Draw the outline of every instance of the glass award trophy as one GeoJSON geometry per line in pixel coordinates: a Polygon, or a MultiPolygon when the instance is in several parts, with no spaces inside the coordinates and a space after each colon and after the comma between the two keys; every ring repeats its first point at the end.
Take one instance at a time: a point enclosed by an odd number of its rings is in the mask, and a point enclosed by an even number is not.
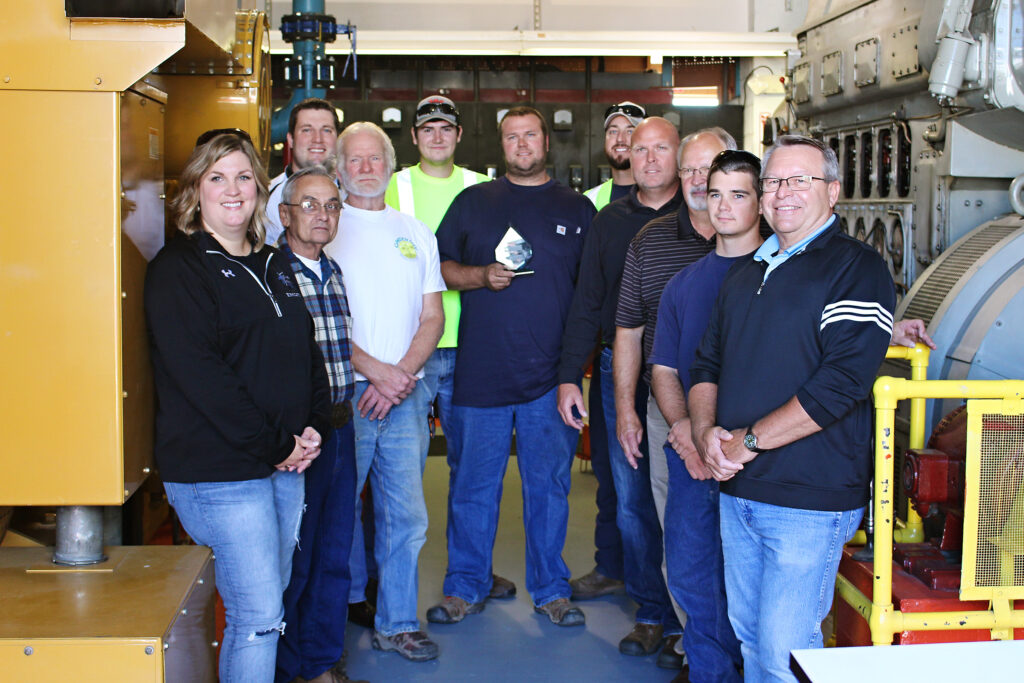
{"type": "Polygon", "coordinates": [[[534,270],[522,270],[530,260],[533,254],[532,246],[517,232],[513,226],[509,225],[508,229],[495,249],[495,260],[507,268],[516,272],[514,276],[533,274],[534,270]]]}

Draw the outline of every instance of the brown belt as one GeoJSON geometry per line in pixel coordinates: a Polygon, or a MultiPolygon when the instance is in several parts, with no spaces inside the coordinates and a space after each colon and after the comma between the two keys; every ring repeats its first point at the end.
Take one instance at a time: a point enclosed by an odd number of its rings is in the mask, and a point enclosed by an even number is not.
{"type": "Polygon", "coordinates": [[[343,427],[352,419],[353,413],[351,401],[347,400],[344,402],[332,405],[331,426],[336,429],[343,427]]]}

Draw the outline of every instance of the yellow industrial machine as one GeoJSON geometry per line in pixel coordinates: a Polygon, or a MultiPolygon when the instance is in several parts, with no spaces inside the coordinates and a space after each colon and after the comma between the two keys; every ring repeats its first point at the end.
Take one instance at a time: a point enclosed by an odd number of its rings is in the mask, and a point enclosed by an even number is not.
{"type": "MultiPolygon", "coordinates": [[[[921,345],[914,349],[891,348],[889,357],[909,358],[914,371],[912,380],[880,376],[875,384],[875,447],[873,579],[869,598],[856,584],[857,567],[846,558],[837,581],[837,595],[867,622],[874,645],[891,645],[895,635],[916,632],[958,632],[964,637],[940,636],[943,640],[977,639],[979,630],[994,640],[1012,640],[1024,626],[1024,609],[1015,608],[1015,601],[1024,599],[1024,381],[921,380],[928,363],[928,350],[921,345]],[[894,513],[897,482],[894,466],[896,446],[895,411],[900,400],[911,400],[910,449],[924,448],[925,399],[967,399],[967,434],[964,490],[962,570],[957,600],[936,600],[922,590],[917,599],[907,601],[914,611],[901,610],[894,602],[894,572],[893,553],[894,527],[908,528],[919,525],[921,519],[912,511],[914,524],[901,524],[894,513]],[[941,612],[931,605],[952,605],[941,612]]],[[[913,529],[897,542],[920,540],[919,530],[913,529]]]]}
{"type": "Polygon", "coordinates": [[[236,10],[236,1],[145,0],[131,3],[84,0],[43,0],[5,5],[0,32],[0,143],[6,162],[0,176],[0,202],[5,208],[0,266],[3,329],[0,341],[5,376],[1,386],[0,506],[57,506],[57,547],[0,547],[0,679],[30,681],[64,679],[108,681],[213,680],[215,673],[212,558],[207,548],[174,546],[103,547],[102,506],[121,506],[143,484],[152,467],[153,391],[142,304],[145,265],[164,244],[166,180],[177,175],[200,132],[217,126],[246,128],[266,156],[269,140],[269,73],[266,18],[260,11],[236,10]]]}

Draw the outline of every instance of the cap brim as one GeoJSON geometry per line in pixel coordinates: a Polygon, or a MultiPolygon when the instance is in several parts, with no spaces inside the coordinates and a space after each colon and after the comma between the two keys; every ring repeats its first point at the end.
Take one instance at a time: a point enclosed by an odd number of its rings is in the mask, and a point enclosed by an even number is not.
{"type": "Polygon", "coordinates": [[[643,121],[643,118],[635,117],[631,117],[621,112],[617,112],[607,117],[604,123],[604,127],[606,130],[612,120],[618,117],[622,117],[627,119],[633,127],[636,127],[639,123],[643,121]]]}
{"type": "Polygon", "coordinates": [[[415,127],[418,127],[432,120],[442,120],[457,126],[458,122],[455,116],[439,113],[433,113],[422,117],[418,117],[415,121],[415,127]]]}

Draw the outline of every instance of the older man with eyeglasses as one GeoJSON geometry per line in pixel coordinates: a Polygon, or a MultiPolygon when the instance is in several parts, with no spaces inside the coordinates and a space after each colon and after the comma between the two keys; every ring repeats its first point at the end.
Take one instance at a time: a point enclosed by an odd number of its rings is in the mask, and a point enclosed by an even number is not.
{"type": "Polygon", "coordinates": [[[286,628],[278,643],[276,681],[290,681],[298,677],[316,683],[341,683],[347,680],[343,659],[347,603],[350,581],[348,562],[352,544],[356,491],[355,448],[351,402],[355,383],[351,361],[351,321],[341,267],[322,250],[336,236],[342,205],[332,173],[316,165],[292,174],[283,186],[278,214],[285,231],[277,245],[290,265],[303,300],[313,320],[315,336],[325,362],[332,393],[332,430],[325,438],[320,457],[309,468],[305,481],[305,506],[289,584],[284,596],[286,628]]]}
{"type": "Polygon", "coordinates": [[[868,496],[872,465],[870,389],[892,335],[895,288],[886,265],[874,249],[844,234],[832,209],[841,191],[836,153],[816,139],[784,135],[767,151],[761,175],[761,209],[774,233],[749,259],[736,265],[724,280],[690,373],[689,407],[693,442],[709,471],[720,483],[720,515],[729,619],[741,644],[746,681],[796,681],[788,666],[792,649],[822,647],[821,621],[829,612],[842,548],[858,528],[868,496]]]}

